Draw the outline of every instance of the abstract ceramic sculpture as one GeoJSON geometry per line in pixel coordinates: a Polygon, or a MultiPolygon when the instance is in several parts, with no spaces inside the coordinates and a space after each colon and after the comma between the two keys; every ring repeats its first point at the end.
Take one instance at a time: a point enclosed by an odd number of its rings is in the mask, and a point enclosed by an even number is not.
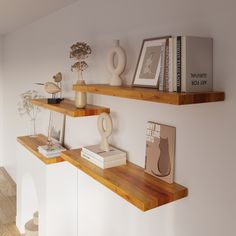
{"type": "Polygon", "coordinates": [[[124,50],[120,47],[119,40],[114,40],[114,46],[109,50],[107,58],[107,65],[108,69],[112,75],[112,76],[109,83],[112,86],[121,86],[122,84],[122,80],[120,76],[123,71],[124,71],[126,64],[126,55],[124,50]],[[116,61],[115,59],[116,57],[116,61]]]}
{"type": "Polygon", "coordinates": [[[112,120],[109,114],[105,113],[101,113],[98,118],[97,127],[102,139],[101,138],[101,142],[100,147],[102,151],[109,152],[110,150],[108,140],[109,136],[113,133],[112,132],[113,127],[112,120]]]}

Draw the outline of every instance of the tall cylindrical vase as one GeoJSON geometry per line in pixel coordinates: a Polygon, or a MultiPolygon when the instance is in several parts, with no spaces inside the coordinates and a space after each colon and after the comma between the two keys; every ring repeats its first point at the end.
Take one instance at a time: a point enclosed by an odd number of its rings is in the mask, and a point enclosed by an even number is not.
{"type": "Polygon", "coordinates": [[[30,135],[31,137],[35,137],[36,135],[36,119],[35,118],[31,118],[30,121],[30,135]]]}
{"type": "MultiPolygon", "coordinates": [[[[85,108],[85,107],[87,104],[87,96],[86,92],[84,92],[76,91],[75,94],[75,106],[78,108],[85,108]]],[[[85,81],[82,79],[78,79],[77,84],[82,85],[80,86],[86,85],[85,81]]]]}

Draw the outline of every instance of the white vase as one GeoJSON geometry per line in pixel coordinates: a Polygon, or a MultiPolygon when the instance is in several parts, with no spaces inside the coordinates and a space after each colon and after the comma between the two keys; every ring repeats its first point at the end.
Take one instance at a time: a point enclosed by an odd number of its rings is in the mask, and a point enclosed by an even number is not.
{"type": "Polygon", "coordinates": [[[126,55],[124,50],[120,47],[119,40],[114,40],[114,46],[109,50],[107,58],[107,66],[109,71],[111,72],[112,76],[109,83],[112,86],[121,86],[122,84],[122,80],[120,76],[123,71],[124,71],[126,64],[126,55]],[[116,60],[115,62],[115,58],[116,56],[116,60]],[[118,63],[115,63],[116,62],[118,63]]]}
{"type": "MultiPolygon", "coordinates": [[[[86,92],[84,92],[76,91],[75,94],[75,106],[78,108],[85,108],[85,107],[87,104],[87,96],[86,92]]],[[[83,79],[79,79],[77,82],[77,84],[81,85],[85,85],[86,84],[84,80],[83,79]]]]}

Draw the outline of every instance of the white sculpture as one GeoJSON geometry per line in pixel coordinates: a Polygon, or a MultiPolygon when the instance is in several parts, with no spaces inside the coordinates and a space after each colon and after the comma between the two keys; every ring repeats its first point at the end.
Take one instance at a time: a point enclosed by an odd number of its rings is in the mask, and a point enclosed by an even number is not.
{"type": "Polygon", "coordinates": [[[110,150],[108,140],[109,136],[113,133],[112,132],[113,127],[112,120],[109,114],[105,113],[101,113],[98,118],[97,124],[98,130],[100,134],[102,139],[101,142],[100,147],[102,151],[109,152],[110,150]]]}
{"type": "Polygon", "coordinates": [[[109,71],[111,72],[112,76],[109,84],[112,86],[121,86],[122,84],[122,80],[120,76],[121,74],[124,70],[126,65],[126,56],[125,51],[121,48],[119,44],[119,40],[114,40],[114,47],[112,47],[108,53],[107,62],[107,66],[109,71]],[[117,56],[117,65],[115,65],[115,60],[114,62],[115,56],[117,56]]]}

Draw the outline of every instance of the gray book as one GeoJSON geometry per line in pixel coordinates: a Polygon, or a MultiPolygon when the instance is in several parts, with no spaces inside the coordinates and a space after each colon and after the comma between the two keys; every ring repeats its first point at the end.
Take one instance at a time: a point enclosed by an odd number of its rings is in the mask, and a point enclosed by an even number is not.
{"type": "Polygon", "coordinates": [[[213,39],[209,38],[189,36],[183,36],[181,42],[182,43],[181,50],[181,92],[199,92],[212,91],[213,87],[213,39]]]}

